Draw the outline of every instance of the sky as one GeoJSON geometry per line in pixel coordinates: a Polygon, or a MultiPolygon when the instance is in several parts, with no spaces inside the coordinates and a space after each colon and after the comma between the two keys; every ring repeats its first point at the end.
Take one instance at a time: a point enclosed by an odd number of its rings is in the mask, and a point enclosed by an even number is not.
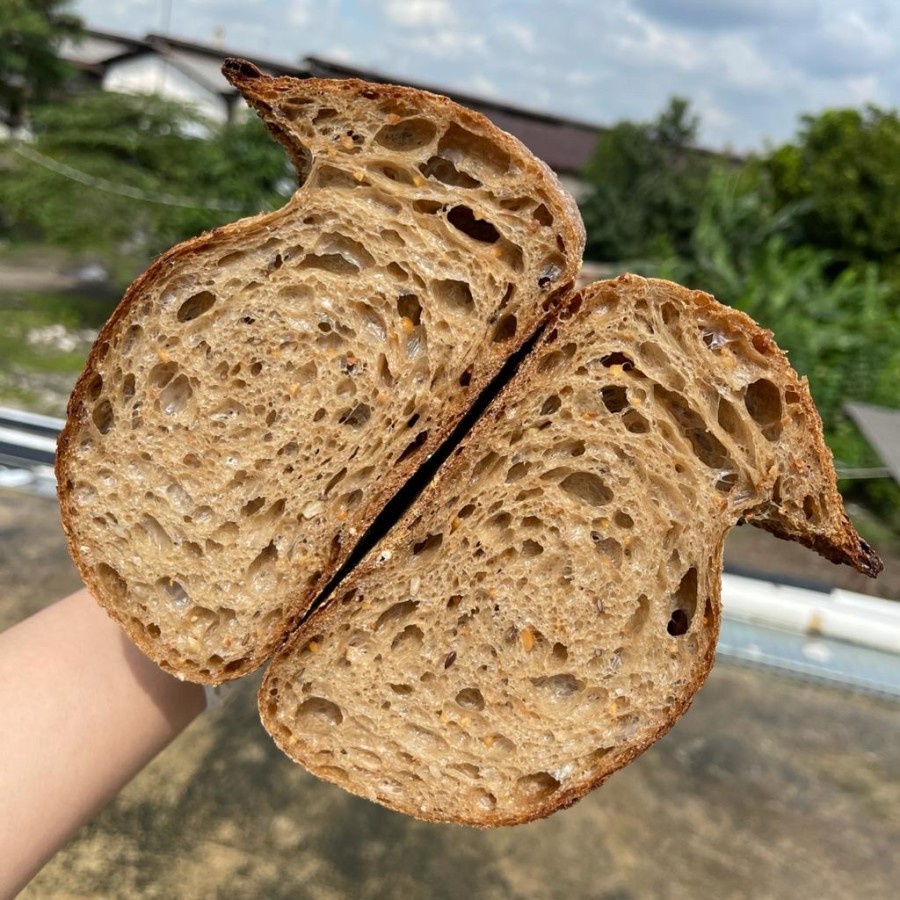
{"type": "Polygon", "coordinates": [[[311,54],[379,72],[390,77],[458,91],[597,124],[652,120],[674,93],[688,98],[701,120],[700,143],[713,148],[747,152],[784,142],[796,133],[799,116],[835,106],[900,105],[900,2],[893,0],[513,0],[74,0],[74,8],[90,26],[139,36],[154,31],[294,63],[311,54]]]}

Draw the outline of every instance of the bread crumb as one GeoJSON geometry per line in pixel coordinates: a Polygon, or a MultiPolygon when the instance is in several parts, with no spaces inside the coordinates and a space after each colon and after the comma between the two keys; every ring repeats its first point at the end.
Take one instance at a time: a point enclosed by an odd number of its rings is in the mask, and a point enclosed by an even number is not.
{"type": "Polygon", "coordinates": [[[414,331],[415,327],[412,321],[409,317],[405,316],[401,318],[400,325],[401,329],[403,333],[409,335],[414,331]]]}
{"type": "Polygon", "coordinates": [[[316,641],[312,640],[307,644],[307,648],[310,652],[315,653],[319,650],[319,645],[316,641]]]}
{"type": "Polygon", "coordinates": [[[363,181],[365,177],[365,172],[361,170],[356,170],[353,174],[354,179],[359,182],[363,181]]]}
{"type": "Polygon", "coordinates": [[[348,150],[352,150],[354,148],[354,144],[353,139],[348,135],[346,134],[341,136],[340,141],[341,147],[348,150]]]}
{"type": "Polygon", "coordinates": [[[530,625],[525,627],[520,634],[523,648],[526,652],[530,652],[534,648],[535,642],[534,633],[530,625]]]}
{"type": "Polygon", "coordinates": [[[321,513],[324,509],[324,502],[317,500],[306,504],[302,511],[303,518],[309,519],[313,518],[321,513]]]}
{"type": "Polygon", "coordinates": [[[295,382],[291,384],[288,388],[288,394],[291,399],[295,398],[299,392],[301,387],[300,383],[295,382]]]}
{"type": "Polygon", "coordinates": [[[488,736],[482,739],[486,747],[490,748],[494,745],[495,740],[493,736],[488,736]]]}
{"type": "Polygon", "coordinates": [[[421,175],[417,173],[413,173],[413,182],[416,187],[422,187],[427,184],[427,180],[421,175]]]}
{"type": "Polygon", "coordinates": [[[393,125],[397,124],[401,121],[401,117],[395,113],[387,114],[386,121],[388,124],[393,125]]]}
{"type": "Polygon", "coordinates": [[[162,363],[167,364],[171,361],[171,358],[164,348],[158,348],[157,353],[158,357],[162,363]]]}

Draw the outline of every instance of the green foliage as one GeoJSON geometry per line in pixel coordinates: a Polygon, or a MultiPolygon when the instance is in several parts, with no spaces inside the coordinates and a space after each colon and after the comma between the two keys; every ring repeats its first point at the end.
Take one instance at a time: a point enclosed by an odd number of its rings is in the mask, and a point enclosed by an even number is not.
{"type": "Polygon", "coordinates": [[[217,128],[192,108],[156,97],[90,92],[70,98],[67,102],[43,107],[34,113],[34,144],[21,147],[20,154],[7,153],[7,165],[0,170],[0,205],[9,231],[19,235],[34,235],[50,243],[73,249],[126,255],[138,264],[178,241],[246,214],[279,206],[291,188],[287,158],[256,118],[217,128]],[[55,161],[65,164],[65,172],[54,171],[55,161]]]}
{"type": "Polygon", "coordinates": [[[21,125],[29,104],[41,101],[61,86],[70,73],[68,66],[58,55],[59,44],[66,38],[78,38],[82,30],[81,20],[67,10],[72,0],[3,0],[0,22],[0,117],[5,124],[14,129],[21,125]]]}
{"type": "Polygon", "coordinates": [[[589,258],[612,261],[660,256],[670,249],[683,251],[697,219],[702,189],[711,168],[710,159],[694,149],[699,121],[690,111],[686,100],[674,97],[657,119],[650,123],[620,122],[602,136],[584,174],[592,186],[591,194],[581,204],[588,235],[587,254],[589,258]]]}
{"type": "Polygon", "coordinates": [[[205,189],[212,195],[224,197],[237,206],[242,215],[249,215],[265,209],[279,208],[296,188],[296,175],[282,147],[273,138],[255,115],[249,115],[214,131],[211,137],[210,153],[203,174],[205,189]]]}
{"type": "Polygon", "coordinates": [[[896,263],[900,252],[900,118],[896,110],[886,111],[870,105],[863,109],[841,109],[829,110],[817,116],[804,116],[797,140],[773,151],[759,163],[761,171],[770,179],[776,203],[784,205],[802,201],[807,206],[797,222],[799,240],[830,251],[840,263],[868,260],[896,263]]]}

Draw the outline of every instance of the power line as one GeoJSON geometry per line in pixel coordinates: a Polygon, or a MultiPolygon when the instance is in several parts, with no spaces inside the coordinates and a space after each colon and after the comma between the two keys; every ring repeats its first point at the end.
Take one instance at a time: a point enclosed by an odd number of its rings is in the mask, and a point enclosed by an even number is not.
{"type": "Polygon", "coordinates": [[[836,470],[837,474],[840,479],[854,480],[887,478],[892,476],[889,469],[885,467],[855,468],[836,466],[836,470]]]}
{"type": "Polygon", "coordinates": [[[15,153],[48,170],[90,188],[118,196],[163,205],[185,208],[235,212],[240,212],[242,207],[232,202],[215,200],[201,201],[181,196],[163,193],[152,193],[131,186],[114,183],[104,178],[87,174],[73,167],[47,156],[32,148],[22,144],[15,144],[11,146],[15,153]]]}

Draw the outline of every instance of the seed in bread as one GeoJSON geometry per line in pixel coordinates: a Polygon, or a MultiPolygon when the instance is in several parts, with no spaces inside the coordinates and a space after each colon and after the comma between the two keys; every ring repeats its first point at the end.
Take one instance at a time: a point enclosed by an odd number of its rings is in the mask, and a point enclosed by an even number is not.
{"type": "Polygon", "coordinates": [[[835,486],[835,473],[808,390],[766,331],[707,295],[669,283],[626,276],[589,287],[575,298],[401,521],[308,620],[269,666],[259,694],[262,721],[282,750],[318,776],[399,811],[424,819],[486,826],[527,822],[569,805],[658,740],[687,708],[712,666],[719,625],[723,541],[740,518],[814,547],[826,556],[875,576],[881,562],[850,526],[835,486]]]}

